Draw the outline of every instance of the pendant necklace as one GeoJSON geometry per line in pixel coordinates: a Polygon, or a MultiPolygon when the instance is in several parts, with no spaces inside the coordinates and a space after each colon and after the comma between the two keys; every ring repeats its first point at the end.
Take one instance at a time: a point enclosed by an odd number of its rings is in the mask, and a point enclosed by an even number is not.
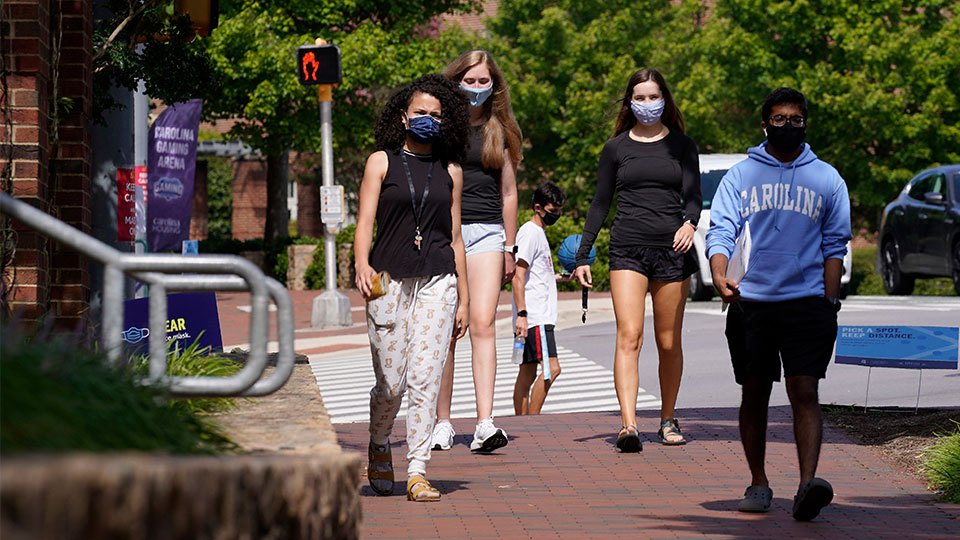
{"type": "Polygon", "coordinates": [[[421,220],[426,201],[429,193],[435,162],[431,163],[422,197],[419,206],[417,205],[414,185],[406,156],[406,151],[401,148],[401,158],[408,182],[415,221],[415,229],[414,244],[419,255],[421,251],[423,238],[420,229],[421,220]]]}

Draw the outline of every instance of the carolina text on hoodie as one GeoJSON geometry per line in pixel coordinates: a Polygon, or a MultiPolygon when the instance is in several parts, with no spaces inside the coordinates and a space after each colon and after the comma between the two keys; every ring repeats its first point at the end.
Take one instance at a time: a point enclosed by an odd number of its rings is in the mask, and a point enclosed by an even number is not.
{"type": "Polygon", "coordinates": [[[823,262],[829,259],[843,259],[851,234],[849,197],[846,184],[834,167],[818,158],[805,142],[801,153],[792,163],[784,164],[767,152],[764,144],[749,149],[748,158],[732,167],[722,179],[712,203],[710,228],[707,237],[707,258],[721,252],[730,257],[744,223],[749,220],[752,246],[747,272],[739,284],[740,295],[746,300],[777,301],[824,295],[823,262]]]}

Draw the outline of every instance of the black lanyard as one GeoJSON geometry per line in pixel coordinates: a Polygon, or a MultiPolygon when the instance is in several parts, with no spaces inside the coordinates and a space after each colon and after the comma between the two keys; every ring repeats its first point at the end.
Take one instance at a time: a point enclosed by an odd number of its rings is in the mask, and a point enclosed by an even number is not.
{"type": "Polygon", "coordinates": [[[419,254],[423,238],[420,229],[420,224],[427,198],[429,193],[435,162],[432,162],[427,177],[426,183],[419,207],[416,202],[415,188],[407,160],[405,151],[401,148],[401,157],[408,182],[415,221],[416,230],[414,240],[414,244],[419,254]]]}

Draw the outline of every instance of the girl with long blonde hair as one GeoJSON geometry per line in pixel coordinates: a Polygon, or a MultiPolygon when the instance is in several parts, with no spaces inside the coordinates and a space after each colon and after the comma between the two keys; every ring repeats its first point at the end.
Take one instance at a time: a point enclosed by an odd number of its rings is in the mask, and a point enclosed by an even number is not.
{"type": "MultiPolygon", "coordinates": [[[[488,51],[472,50],[462,54],[445,68],[443,75],[459,85],[469,100],[470,126],[466,158],[463,162],[462,233],[466,254],[470,306],[472,365],[476,402],[477,424],[470,450],[476,452],[490,452],[508,444],[507,434],[493,424],[493,399],[496,374],[495,318],[501,286],[512,279],[515,269],[517,208],[516,168],[521,159],[522,134],[513,114],[507,85],[502,72],[488,51]]],[[[453,388],[455,342],[453,342],[445,365],[438,405],[438,419],[433,436],[433,449],[446,450],[451,447],[455,433],[449,421],[453,388]]]]}

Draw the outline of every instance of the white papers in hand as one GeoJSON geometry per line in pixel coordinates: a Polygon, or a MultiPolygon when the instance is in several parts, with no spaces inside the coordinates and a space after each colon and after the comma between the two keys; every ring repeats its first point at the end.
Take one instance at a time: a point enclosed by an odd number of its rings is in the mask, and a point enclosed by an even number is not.
{"type": "MultiPolygon", "coordinates": [[[[728,262],[726,277],[731,280],[739,284],[748,270],[750,256],[752,243],[748,220],[744,225],[740,235],[736,240],[733,252],[728,262]]],[[[723,303],[722,308],[722,312],[726,311],[728,304],[723,303]]]]}

